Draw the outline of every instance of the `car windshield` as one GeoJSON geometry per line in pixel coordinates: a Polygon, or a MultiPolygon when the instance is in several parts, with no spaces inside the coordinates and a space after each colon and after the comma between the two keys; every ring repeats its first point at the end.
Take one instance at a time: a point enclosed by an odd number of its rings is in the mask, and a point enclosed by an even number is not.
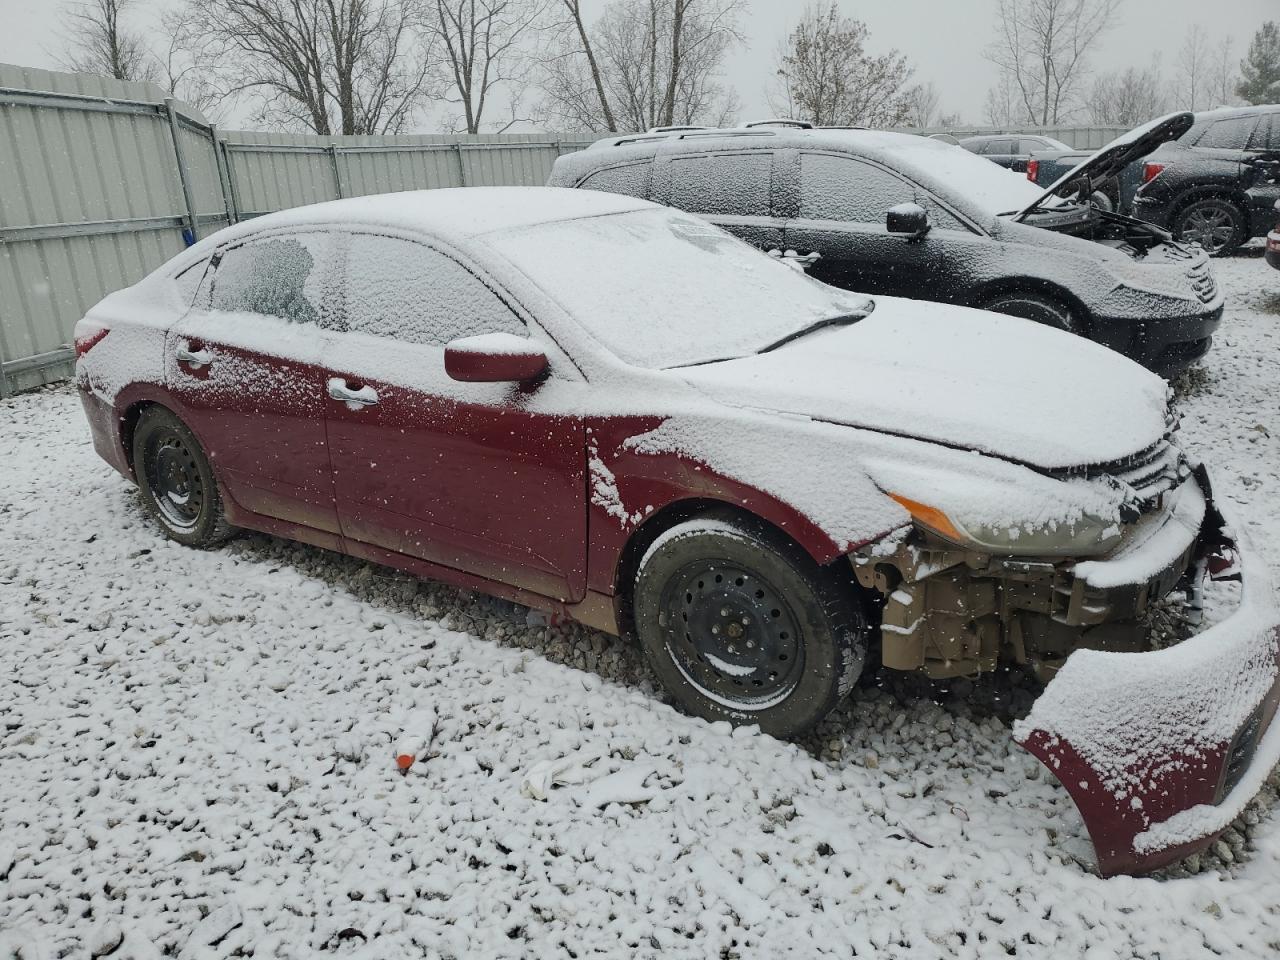
{"type": "Polygon", "coordinates": [[[622,214],[552,222],[488,236],[487,242],[560,303],[613,354],[631,365],[655,369],[694,365],[761,352],[822,321],[865,315],[872,306],[868,298],[826,286],[767,256],[705,221],[667,209],[649,209],[622,214]]]}

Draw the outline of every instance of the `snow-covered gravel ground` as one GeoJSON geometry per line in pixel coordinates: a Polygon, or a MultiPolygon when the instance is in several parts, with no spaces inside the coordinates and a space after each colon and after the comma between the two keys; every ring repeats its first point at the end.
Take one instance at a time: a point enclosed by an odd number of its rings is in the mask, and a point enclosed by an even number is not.
{"type": "MultiPolygon", "coordinates": [[[[1212,855],[1152,879],[1098,879],[1083,862],[1089,848],[1069,798],[1009,737],[1000,699],[1026,697],[1016,686],[917,692],[864,683],[852,704],[802,746],[684,718],[660,700],[636,650],[589,630],[541,628],[486,600],[310,548],[249,534],[210,554],[168,543],[146,522],[133,489],[94,456],[74,392],[62,387],[0,403],[0,960],[64,957],[408,957],[918,957],[1259,958],[1280,953],[1280,822],[1253,806],[1212,855]],[[426,757],[401,776],[393,746],[404,733],[432,736],[426,757]],[[545,790],[557,768],[572,783],[545,790]]],[[[1269,564],[1280,570],[1280,277],[1253,252],[1218,265],[1229,294],[1227,323],[1203,369],[1185,383],[1186,443],[1213,464],[1220,497],[1239,503],[1269,564]]]]}

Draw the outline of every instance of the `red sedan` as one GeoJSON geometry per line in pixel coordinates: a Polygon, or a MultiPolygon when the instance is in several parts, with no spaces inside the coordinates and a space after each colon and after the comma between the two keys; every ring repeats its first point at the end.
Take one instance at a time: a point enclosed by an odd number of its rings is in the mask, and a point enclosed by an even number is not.
{"type": "Polygon", "coordinates": [[[1100,345],[1022,320],[948,306],[851,294],[824,286],[692,216],[621,196],[545,189],[476,189],[379,196],[286,211],[223,230],[94,308],[77,328],[78,379],[97,451],[134,482],[163,532],[186,545],[212,547],[240,526],[291,538],[538,607],[614,633],[638,635],[657,674],[685,710],[787,736],[811,727],[851,691],[867,657],[937,679],[991,672],[1003,661],[1024,664],[1050,683],[1014,736],[1058,773],[1084,813],[1104,871],[1148,869],[1207,842],[1228,824],[1280,753],[1276,708],[1279,619],[1269,592],[1247,591],[1240,613],[1170,651],[1146,652],[1141,622],[1150,605],[1177,588],[1195,602],[1205,572],[1236,576],[1235,554],[1205,473],[1181,453],[1162,380],[1100,345]]]}

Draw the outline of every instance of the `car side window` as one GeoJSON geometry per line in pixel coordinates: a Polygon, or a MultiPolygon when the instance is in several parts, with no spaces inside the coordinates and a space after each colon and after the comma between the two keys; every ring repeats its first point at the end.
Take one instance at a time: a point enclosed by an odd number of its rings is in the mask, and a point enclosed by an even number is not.
{"type": "Polygon", "coordinates": [[[251,313],[278,318],[295,323],[317,323],[328,308],[325,295],[329,268],[330,236],[322,233],[275,235],[247,242],[224,252],[213,274],[209,303],[210,310],[240,313],[251,313]]]}
{"type": "Polygon", "coordinates": [[[1280,149],[1280,124],[1276,124],[1276,114],[1262,116],[1256,130],[1250,140],[1249,149],[1257,151],[1273,152],[1280,149]]]}
{"type": "Polygon", "coordinates": [[[1245,116],[1220,120],[1211,124],[1195,146],[1204,148],[1244,150],[1259,119],[1255,116],[1245,116]]]}
{"type": "Polygon", "coordinates": [[[209,258],[205,258],[184,270],[174,278],[174,283],[177,289],[179,298],[183,305],[188,307],[192,305],[205,274],[209,264],[209,258]]]}
{"type": "Polygon", "coordinates": [[[527,327],[485,282],[456,260],[418,241],[376,234],[351,233],[346,258],[344,305],[339,325],[340,329],[422,345],[441,346],[460,337],[499,332],[527,336],[527,327]]]}
{"type": "Polygon", "coordinates": [[[943,229],[964,230],[964,225],[932,197],[907,182],[876,166],[851,157],[835,155],[806,153],[801,155],[801,190],[799,215],[801,219],[846,221],[884,226],[888,209],[905,202],[916,202],[928,212],[932,226],[943,229]]]}
{"type": "Polygon", "coordinates": [[[766,217],[772,216],[770,203],[772,155],[770,151],[749,152],[672,158],[669,164],[671,189],[668,204],[677,208],[697,214],[766,217]]]}
{"type": "Polygon", "coordinates": [[[648,199],[650,187],[652,163],[648,160],[605,168],[593,173],[577,184],[577,188],[620,194],[641,199],[648,199]]]}
{"type": "Polygon", "coordinates": [[[983,152],[987,155],[1009,155],[1015,152],[1015,141],[1007,139],[989,141],[986,150],[983,152]]]}

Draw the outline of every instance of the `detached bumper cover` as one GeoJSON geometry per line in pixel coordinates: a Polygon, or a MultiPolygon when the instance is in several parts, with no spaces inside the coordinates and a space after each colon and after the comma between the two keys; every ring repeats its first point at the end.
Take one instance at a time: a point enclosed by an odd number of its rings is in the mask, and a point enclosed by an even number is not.
{"type": "Polygon", "coordinates": [[[1013,732],[1016,740],[1046,765],[1073,797],[1090,834],[1103,875],[1148,872],[1206,847],[1239,815],[1280,759],[1280,723],[1273,723],[1280,699],[1280,617],[1267,567],[1253,560],[1243,543],[1239,553],[1214,502],[1206,473],[1195,474],[1207,503],[1195,548],[1195,563],[1221,578],[1243,578],[1240,606],[1232,616],[1174,647],[1144,654],[1076,650],[1013,732]]]}

